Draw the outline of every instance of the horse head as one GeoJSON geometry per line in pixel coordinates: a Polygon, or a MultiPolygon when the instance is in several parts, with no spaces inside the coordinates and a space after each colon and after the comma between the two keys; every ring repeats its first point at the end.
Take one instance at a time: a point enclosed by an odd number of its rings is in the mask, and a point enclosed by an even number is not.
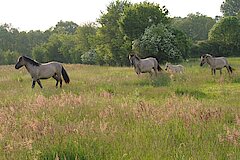
{"type": "Polygon", "coordinates": [[[134,60],[140,60],[140,59],[137,55],[136,53],[132,52],[129,54],[129,60],[131,65],[134,65],[134,60]]]}
{"type": "Polygon", "coordinates": [[[18,69],[25,65],[24,56],[20,56],[18,59],[18,60],[15,66],[15,69],[18,69]]]}
{"type": "Polygon", "coordinates": [[[134,54],[130,53],[128,57],[131,65],[133,65],[133,60],[132,60],[134,56],[134,54]]]}
{"type": "Polygon", "coordinates": [[[166,63],[165,66],[165,71],[167,71],[169,67],[170,63],[166,63]]]}
{"type": "Polygon", "coordinates": [[[207,62],[207,58],[212,57],[210,54],[204,54],[200,57],[201,63],[200,61],[200,66],[202,66],[207,62]]]}

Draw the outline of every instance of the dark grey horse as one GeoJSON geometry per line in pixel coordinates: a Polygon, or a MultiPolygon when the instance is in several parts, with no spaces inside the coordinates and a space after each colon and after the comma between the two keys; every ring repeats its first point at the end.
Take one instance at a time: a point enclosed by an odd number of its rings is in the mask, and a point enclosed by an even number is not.
{"type": "Polygon", "coordinates": [[[161,71],[162,69],[159,64],[156,58],[151,57],[143,59],[141,59],[135,54],[131,54],[130,53],[129,58],[131,65],[133,65],[136,73],[139,75],[141,73],[150,73],[151,76],[152,74],[152,70],[154,70],[156,77],[157,75],[157,71],[161,71]]]}
{"type": "Polygon", "coordinates": [[[201,66],[202,66],[206,63],[208,63],[210,65],[211,69],[212,75],[216,75],[216,70],[220,70],[220,74],[222,74],[222,68],[226,67],[227,70],[229,74],[232,73],[233,69],[229,64],[226,58],[224,57],[211,57],[213,56],[209,54],[205,54],[200,57],[201,59],[200,67],[201,66]]]}
{"type": "Polygon", "coordinates": [[[24,66],[25,66],[27,70],[30,74],[32,78],[32,88],[36,87],[35,86],[36,81],[42,89],[42,85],[40,79],[47,79],[52,77],[57,81],[56,83],[56,87],[58,86],[58,82],[60,82],[60,87],[62,87],[62,80],[61,75],[62,75],[65,82],[68,83],[70,82],[69,76],[64,68],[61,63],[57,62],[53,62],[45,63],[42,64],[26,56],[20,56],[18,59],[18,61],[15,66],[15,69],[18,69],[24,66]]]}

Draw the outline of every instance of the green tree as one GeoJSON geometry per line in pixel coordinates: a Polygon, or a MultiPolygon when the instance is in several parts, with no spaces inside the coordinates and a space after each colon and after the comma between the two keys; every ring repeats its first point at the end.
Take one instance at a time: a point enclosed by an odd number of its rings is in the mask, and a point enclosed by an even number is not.
{"type": "Polygon", "coordinates": [[[98,24],[99,22],[100,26],[97,31],[95,39],[96,49],[96,51],[98,55],[100,64],[104,63],[112,65],[123,65],[127,63],[127,55],[130,49],[130,45],[128,44],[124,38],[124,34],[120,31],[119,21],[123,13],[125,7],[131,5],[126,1],[120,1],[116,0],[118,1],[112,2],[110,4],[107,8],[107,13],[102,14],[100,18],[98,20],[98,24]]]}
{"type": "MultiPolygon", "coordinates": [[[[25,32],[26,31],[19,32],[16,28],[12,28],[11,25],[5,24],[0,26],[0,46],[1,50],[0,54],[4,54],[0,57],[4,57],[5,55],[4,61],[11,63],[14,61],[16,61],[16,59],[12,60],[9,59],[14,58],[16,58],[16,56],[11,56],[14,55],[25,55],[32,56],[32,49],[36,46],[40,45],[46,42],[47,42],[49,35],[50,37],[50,32],[33,31],[25,32]]],[[[0,64],[6,64],[6,63],[1,61],[0,64]]]]}
{"type": "Polygon", "coordinates": [[[7,51],[2,52],[3,64],[15,64],[18,57],[20,56],[18,52],[14,51],[7,50],[7,51]]]}
{"type": "Polygon", "coordinates": [[[0,47],[3,51],[7,51],[10,50],[10,51],[14,50],[14,49],[16,45],[15,34],[16,36],[19,32],[15,29],[13,29],[10,25],[6,24],[0,26],[0,47]]]}
{"type": "Polygon", "coordinates": [[[34,47],[40,45],[47,42],[49,38],[52,33],[52,32],[48,30],[43,32],[43,31],[38,30],[34,31],[32,30],[26,33],[26,34],[28,41],[28,45],[30,49],[31,52],[33,48],[34,47]]]}
{"type": "Polygon", "coordinates": [[[95,47],[94,39],[96,35],[97,29],[97,27],[95,23],[89,23],[78,27],[75,33],[75,38],[76,44],[75,49],[80,51],[83,52],[88,52],[90,50],[94,49],[95,47]]]}
{"type": "Polygon", "coordinates": [[[47,50],[44,45],[38,45],[40,46],[35,46],[32,50],[32,57],[38,61],[41,62],[47,62],[49,60],[47,56],[47,50]]]}
{"type": "Polygon", "coordinates": [[[236,16],[240,11],[240,0],[225,0],[222,4],[220,9],[224,16],[236,16]]]}
{"type": "Polygon", "coordinates": [[[192,42],[187,35],[183,32],[174,28],[171,28],[172,32],[175,37],[174,42],[176,46],[179,50],[181,54],[182,57],[180,58],[186,59],[190,57],[191,56],[190,54],[190,50],[192,43],[190,42],[192,42]]]}
{"type": "Polygon", "coordinates": [[[227,55],[239,55],[240,49],[240,28],[240,24],[239,19],[235,16],[231,16],[229,17],[225,17],[221,19],[218,23],[216,23],[210,31],[209,34],[209,41],[214,42],[219,42],[217,43],[222,45],[219,47],[225,47],[221,50],[227,55]]]}
{"type": "Polygon", "coordinates": [[[131,41],[137,39],[144,33],[145,29],[153,25],[157,25],[157,24],[161,23],[165,24],[169,22],[169,18],[167,17],[168,13],[168,11],[165,7],[161,8],[158,4],[151,3],[146,1],[144,2],[131,5],[125,9],[120,21],[120,25],[123,32],[131,41]]]}
{"type": "Polygon", "coordinates": [[[32,49],[30,45],[31,43],[28,38],[28,33],[23,31],[23,32],[14,31],[16,32],[14,37],[15,43],[15,45],[14,50],[15,50],[24,55],[31,55],[31,51],[32,49]]]}
{"type": "Polygon", "coordinates": [[[63,62],[64,56],[63,57],[63,53],[60,52],[60,48],[62,45],[62,39],[64,35],[58,34],[52,34],[49,38],[47,44],[46,42],[43,46],[46,50],[47,51],[45,56],[47,60],[47,61],[51,61],[53,60],[63,62]]]}
{"type": "Polygon", "coordinates": [[[216,23],[210,31],[209,34],[209,40],[212,41],[220,41],[226,43],[224,44],[228,44],[239,45],[240,39],[240,23],[238,18],[234,16],[230,17],[225,17],[221,19],[218,23],[216,23]]]}
{"type": "Polygon", "coordinates": [[[81,57],[80,59],[81,54],[79,54],[79,52],[75,49],[76,47],[76,43],[75,36],[70,34],[60,34],[62,35],[57,35],[59,36],[60,44],[58,50],[59,54],[63,56],[61,61],[65,62],[66,63],[81,63],[81,57]]]}
{"type": "Polygon", "coordinates": [[[208,40],[208,33],[215,23],[215,20],[210,17],[208,17],[199,13],[195,13],[197,14],[189,14],[187,17],[183,18],[177,17],[173,18],[172,23],[173,21],[173,26],[177,29],[182,31],[187,35],[194,41],[208,40]]]}
{"type": "Polygon", "coordinates": [[[65,21],[67,22],[61,21],[60,22],[59,21],[55,27],[54,26],[53,33],[64,34],[74,34],[78,26],[77,24],[71,21],[65,21]]]}
{"type": "Polygon", "coordinates": [[[79,26],[73,30],[69,30],[72,32],[67,31],[61,27],[59,29],[59,24],[57,30],[60,32],[52,31],[48,39],[44,44],[40,45],[39,45],[33,49],[33,57],[41,59],[45,61],[55,60],[67,63],[81,63],[81,55],[85,52],[89,51],[92,47],[92,42],[91,42],[96,33],[96,26],[93,25],[95,24],[85,24],[87,25],[79,26]]]}

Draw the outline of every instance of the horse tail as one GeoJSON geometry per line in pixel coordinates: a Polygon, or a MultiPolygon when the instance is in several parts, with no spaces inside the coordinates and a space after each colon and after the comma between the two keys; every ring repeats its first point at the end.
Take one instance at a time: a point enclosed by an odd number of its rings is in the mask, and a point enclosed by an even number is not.
{"type": "Polygon", "coordinates": [[[70,81],[70,79],[66,71],[62,65],[62,75],[65,82],[65,83],[69,83],[70,81]]]}
{"type": "Polygon", "coordinates": [[[158,69],[156,70],[161,71],[163,70],[158,63],[157,68],[158,69]]]}
{"type": "Polygon", "coordinates": [[[231,73],[232,73],[234,69],[229,65],[229,69],[231,73]]]}

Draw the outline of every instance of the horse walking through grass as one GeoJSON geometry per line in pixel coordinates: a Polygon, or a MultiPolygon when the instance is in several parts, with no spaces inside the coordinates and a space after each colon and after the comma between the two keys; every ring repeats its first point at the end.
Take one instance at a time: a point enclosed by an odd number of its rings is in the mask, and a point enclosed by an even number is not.
{"type": "Polygon", "coordinates": [[[220,70],[220,76],[222,73],[222,68],[226,67],[227,70],[230,76],[231,72],[232,74],[233,69],[229,64],[226,58],[224,57],[213,57],[213,56],[209,54],[205,54],[200,57],[201,61],[200,66],[202,66],[206,63],[210,65],[211,69],[211,71],[212,75],[216,75],[216,70],[220,70]]]}
{"type": "Polygon", "coordinates": [[[174,74],[177,73],[181,73],[181,75],[184,71],[184,67],[181,65],[175,65],[168,63],[166,63],[165,68],[165,70],[169,72],[170,73],[174,74]]]}
{"type": "Polygon", "coordinates": [[[159,64],[156,58],[151,57],[143,59],[139,58],[136,54],[131,54],[130,53],[129,58],[131,65],[133,65],[136,73],[139,75],[141,74],[139,73],[150,73],[151,77],[152,75],[152,70],[154,70],[156,77],[157,75],[157,71],[161,71],[162,69],[159,64]]]}
{"type": "Polygon", "coordinates": [[[15,66],[15,69],[18,69],[24,66],[25,66],[27,70],[30,74],[32,78],[32,88],[36,87],[35,86],[36,81],[40,87],[41,88],[43,88],[41,83],[40,79],[47,79],[52,77],[57,81],[56,83],[56,87],[58,87],[58,83],[60,82],[60,87],[62,87],[62,80],[61,75],[66,83],[69,83],[70,81],[69,77],[66,71],[62,65],[61,63],[57,62],[42,63],[42,64],[26,56],[20,56],[15,66]]]}

